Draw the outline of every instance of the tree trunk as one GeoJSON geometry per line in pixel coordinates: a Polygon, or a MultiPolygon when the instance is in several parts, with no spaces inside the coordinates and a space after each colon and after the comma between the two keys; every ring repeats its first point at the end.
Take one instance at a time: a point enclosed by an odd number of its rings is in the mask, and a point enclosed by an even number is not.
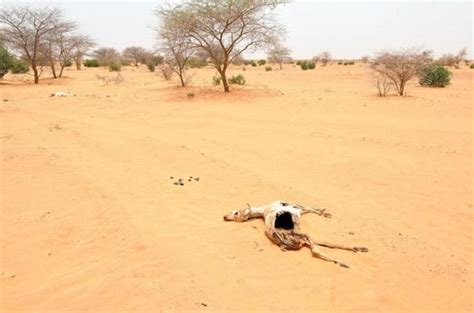
{"type": "Polygon", "coordinates": [[[81,70],[82,61],[81,63],[81,57],[77,57],[75,58],[76,68],[77,70],[81,70]]]}
{"type": "Polygon", "coordinates": [[[60,69],[59,78],[61,78],[63,73],[63,71],[65,67],[65,62],[64,64],[60,64],[60,69]]]}
{"type": "Polygon", "coordinates": [[[403,96],[404,94],[404,90],[405,82],[401,82],[400,85],[399,92],[400,96],[403,96]]]}
{"type": "Polygon", "coordinates": [[[39,83],[39,75],[36,65],[36,63],[32,63],[32,65],[31,63],[32,69],[34,73],[34,83],[37,84],[39,83]]]}
{"type": "Polygon", "coordinates": [[[225,71],[219,71],[222,81],[224,87],[224,91],[227,92],[231,91],[230,90],[228,82],[226,78],[226,74],[225,71]]]}
{"type": "Polygon", "coordinates": [[[279,63],[280,70],[282,70],[282,62],[279,63]]]}
{"type": "Polygon", "coordinates": [[[182,88],[183,87],[187,86],[186,85],[186,83],[184,77],[184,66],[183,68],[179,68],[178,76],[179,76],[182,88]]]}
{"type": "Polygon", "coordinates": [[[52,61],[50,66],[52,71],[53,78],[57,79],[55,78],[57,78],[55,66],[53,62],[52,61]]]}

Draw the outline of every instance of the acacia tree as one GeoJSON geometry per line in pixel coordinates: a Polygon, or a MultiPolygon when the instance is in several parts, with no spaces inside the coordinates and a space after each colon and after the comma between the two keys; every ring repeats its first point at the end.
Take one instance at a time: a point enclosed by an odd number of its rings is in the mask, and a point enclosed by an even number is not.
{"type": "Polygon", "coordinates": [[[147,57],[150,53],[145,50],[144,48],[135,46],[130,46],[132,47],[128,47],[123,50],[122,55],[124,59],[133,61],[135,64],[135,66],[138,66],[138,62],[142,63],[142,64],[146,62],[147,57]]]}
{"type": "Polygon", "coordinates": [[[38,70],[38,62],[40,58],[40,48],[42,40],[54,31],[62,18],[62,14],[60,10],[55,8],[38,8],[23,6],[20,7],[0,8],[0,24],[4,25],[0,30],[3,34],[5,42],[14,50],[18,51],[24,55],[24,57],[31,67],[33,71],[35,84],[38,84],[40,75],[41,74],[38,70]]]}
{"type": "Polygon", "coordinates": [[[416,48],[409,48],[396,51],[386,51],[378,53],[372,65],[372,69],[383,77],[388,78],[393,83],[399,95],[403,96],[405,93],[405,87],[406,83],[417,75],[420,68],[431,60],[431,51],[421,51],[416,48]]]}
{"type": "Polygon", "coordinates": [[[88,50],[95,46],[95,42],[89,37],[85,35],[80,35],[75,37],[74,42],[75,40],[73,51],[73,56],[76,66],[76,70],[81,70],[83,56],[87,54],[88,50]]]}
{"type": "MultiPolygon", "coordinates": [[[[168,69],[177,74],[183,87],[187,85],[188,79],[186,76],[186,64],[195,52],[187,36],[187,30],[183,23],[182,19],[178,18],[179,12],[173,9],[169,9],[171,10],[157,11],[157,15],[161,18],[162,22],[161,26],[157,29],[158,36],[160,43],[160,50],[164,57],[164,62],[168,65],[168,69]]],[[[167,75],[164,75],[166,80],[167,75]]]]}
{"type": "Polygon", "coordinates": [[[289,58],[290,56],[291,51],[290,49],[279,44],[276,44],[268,53],[268,61],[271,63],[277,63],[279,66],[281,71],[283,62],[289,58]]]}
{"type": "Polygon", "coordinates": [[[116,49],[112,48],[103,47],[96,50],[92,53],[93,57],[98,60],[99,64],[102,66],[107,66],[120,60],[120,55],[116,49]]]}
{"type": "Polygon", "coordinates": [[[54,30],[47,34],[39,44],[39,50],[43,57],[49,64],[54,78],[62,77],[62,75],[65,64],[71,60],[71,51],[74,43],[73,40],[73,32],[77,30],[78,26],[77,23],[59,20],[54,30]],[[58,75],[55,66],[58,62],[60,66],[60,71],[58,75]]]}
{"type": "Polygon", "coordinates": [[[326,66],[329,62],[331,59],[331,55],[329,51],[324,51],[320,53],[318,57],[318,60],[321,62],[322,66],[326,66]]]}
{"type": "Polygon", "coordinates": [[[256,49],[266,47],[275,42],[276,38],[280,37],[283,31],[281,26],[276,22],[273,13],[278,4],[286,2],[281,0],[251,0],[242,1],[220,0],[188,0],[182,4],[169,7],[162,7],[157,10],[158,17],[167,16],[169,21],[173,20],[175,24],[184,29],[183,35],[194,48],[204,51],[208,54],[210,60],[214,65],[221,78],[225,93],[230,91],[226,75],[227,68],[233,61],[245,52],[250,52],[256,49]]]}

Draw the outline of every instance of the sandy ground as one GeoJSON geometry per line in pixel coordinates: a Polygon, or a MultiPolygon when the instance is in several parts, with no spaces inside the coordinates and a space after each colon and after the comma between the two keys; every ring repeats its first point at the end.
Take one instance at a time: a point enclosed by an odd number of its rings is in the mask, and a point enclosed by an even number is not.
{"type": "Polygon", "coordinates": [[[1,202],[1,311],[56,312],[108,312],[129,311],[164,312],[260,311],[385,312],[467,312],[473,309],[473,118],[472,114],[474,69],[454,70],[452,85],[444,89],[421,88],[414,81],[408,88],[408,97],[376,98],[368,70],[361,63],[354,66],[330,66],[306,72],[291,67],[266,73],[262,66],[244,71],[248,84],[226,95],[211,85],[212,69],[195,70],[192,87],[179,89],[144,69],[125,68],[123,84],[103,86],[95,76],[98,72],[113,76],[102,69],[67,70],[65,80],[43,80],[39,86],[22,83],[22,78],[7,75],[0,86],[1,202]],[[222,216],[231,209],[268,203],[278,199],[326,208],[333,214],[332,220],[306,214],[302,220],[302,230],[319,239],[342,244],[368,246],[369,253],[361,254],[325,249],[327,253],[351,265],[349,270],[311,257],[310,251],[282,252],[265,237],[261,219],[242,224],[223,222],[222,216]],[[71,91],[78,96],[67,98],[48,97],[54,91],[71,91]],[[174,185],[170,176],[185,179],[182,187],[174,185]],[[188,176],[199,177],[200,181],[187,182],[188,176]]]}

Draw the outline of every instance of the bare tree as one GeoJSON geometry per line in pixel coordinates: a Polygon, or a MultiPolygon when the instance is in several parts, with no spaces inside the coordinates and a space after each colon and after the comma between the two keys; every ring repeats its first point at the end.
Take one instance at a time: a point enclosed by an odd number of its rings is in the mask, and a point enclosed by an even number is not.
{"type": "Polygon", "coordinates": [[[107,66],[113,63],[119,62],[120,60],[120,55],[116,49],[112,48],[103,47],[93,51],[92,56],[96,59],[97,59],[100,65],[103,66],[107,66]]]}
{"type": "Polygon", "coordinates": [[[445,54],[441,56],[437,61],[436,59],[436,63],[445,66],[454,66],[459,69],[460,64],[465,58],[467,54],[467,48],[462,48],[456,55],[450,54],[445,54]]]}
{"type": "Polygon", "coordinates": [[[122,57],[127,60],[134,62],[135,66],[139,66],[138,65],[139,62],[143,64],[145,63],[147,58],[150,54],[147,50],[141,47],[131,46],[132,47],[127,47],[122,53],[122,57]]]}
{"type": "Polygon", "coordinates": [[[54,8],[38,8],[23,6],[20,7],[0,8],[0,24],[4,25],[1,29],[6,43],[13,49],[22,53],[34,72],[34,81],[36,85],[39,81],[40,73],[38,70],[38,63],[40,44],[44,38],[54,31],[62,17],[61,10],[54,8]]]}
{"type": "Polygon", "coordinates": [[[157,9],[157,15],[162,18],[166,16],[168,21],[172,20],[185,30],[185,36],[192,46],[207,53],[222,79],[224,91],[229,93],[230,89],[226,76],[227,67],[243,53],[271,45],[283,33],[282,28],[275,20],[273,13],[278,4],[286,2],[281,0],[263,0],[241,1],[219,0],[188,0],[183,4],[170,7],[157,9]]]}
{"type": "Polygon", "coordinates": [[[281,71],[282,65],[285,61],[289,59],[291,52],[291,50],[279,44],[276,44],[268,53],[268,61],[271,63],[277,63],[279,66],[281,71]]]}
{"type": "Polygon", "coordinates": [[[95,46],[95,43],[90,37],[83,35],[79,36],[75,36],[75,42],[73,52],[73,56],[76,66],[76,70],[81,70],[83,56],[87,54],[88,50],[95,46]]]}
{"type": "MultiPolygon", "coordinates": [[[[164,62],[169,66],[163,71],[170,69],[177,74],[180,80],[181,86],[186,86],[188,82],[188,77],[186,77],[186,67],[187,63],[194,53],[195,50],[187,36],[187,29],[183,24],[183,20],[177,17],[177,12],[174,8],[169,11],[165,10],[157,11],[156,14],[161,17],[162,23],[157,30],[158,36],[160,43],[160,51],[164,56],[164,62]]],[[[167,79],[166,75],[163,76],[167,79]]]]}
{"type": "Polygon", "coordinates": [[[72,61],[71,52],[74,42],[72,33],[78,29],[77,23],[60,20],[58,20],[56,26],[53,31],[47,34],[39,44],[39,50],[50,65],[54,79],[55,78],[61,77],[66,63],[72,61]],[[58,62],[60,66],[60,71],[58,75],[55,66],[58,62]]]}
{"type": "Polygon", "coordinates": [[[418,74],[420,67],[431,61],[430,52],[426,51],[420,52],[420,49],[414,48],[409,48],[396,51],[387,51],[378,53],[372,65],[373,70],[391,81],[395,87],[399,95],[403,96],[405,93],[405,86],[407,82],[418,74]]]}
{"type": "Polygon", "coordinates": [[[369,60],[369,57],[367,56],[363,56],[362,55],[361,60],[364,64],[367,64],[369,60]]]}
{"type": "Polygon", "coordinates": [[[329,51],[324,51],[319,54],[319,61],[321,62],[322,66],[326,66],[329,62],[331,59],[331,55],[329,51]]]}
{"type": "Polygon", "coordinates": [[[386,76],[378,72],[374,72],[373,79],[374,77],[374,83],[377,89],[379,97],[385,97],[392,87],[393,85],[392,81],[386,76]]]}

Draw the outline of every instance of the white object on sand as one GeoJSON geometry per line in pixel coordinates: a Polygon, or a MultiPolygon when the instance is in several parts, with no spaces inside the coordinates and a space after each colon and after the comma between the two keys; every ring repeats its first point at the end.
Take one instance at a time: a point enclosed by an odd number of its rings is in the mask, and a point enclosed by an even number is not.
{"type": "Polygon", "coordinates": [[[53,93],[49,96],[52,97],[66,97],[75,96],[75,94],[69,93],[67,92],[59,91],[54,93],[53,93]]]}

